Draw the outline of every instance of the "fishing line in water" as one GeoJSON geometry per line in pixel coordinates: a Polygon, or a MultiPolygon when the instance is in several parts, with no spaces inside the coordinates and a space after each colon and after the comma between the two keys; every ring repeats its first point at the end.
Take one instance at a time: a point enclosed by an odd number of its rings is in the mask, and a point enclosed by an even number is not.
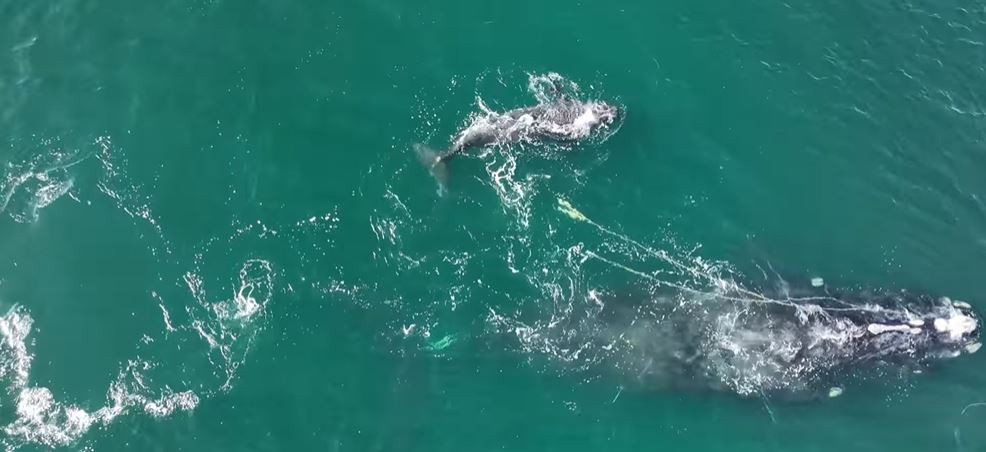
{"type": "MultiPolygon", "coordinates": [[[[558,197],[557,202],[557,209],[573,220],[591,225],[599,231],[634,247],[670,265],[685,274],[697,279],[707,281],[718,289],[717,296],[724,300],[745,303],[763,303],[780,305],[802,311],[809,310],[825,315],[827,311],[861,311],[871,309],[866,307],[854,306],[847,302],[833,297],[822,296],[804,297],[788,297],[782,300],[774,299],[742,287],[734,281],[724,279],[684,263],[673,257],[666,251],[652,248],[596,222],[585,215],[564,198],[558,197]],[[817,305],[805,305],[799,303],[829,301],[848,306],[844,308],[830,307],[823,308],[817,305]],[[739,296],[728,295],[736,292],[739,296]]],[[[584,251],[586,258],[593,258],[619,269],[644,278],[660,286],[670,287],[687,293],[706,297],[711,294],[675,282],[663,280],[651,274],[633,268],[602,256],[590,250],[584,251]]]]}
{"type": "Polygon", "coordinates": [[[970,408],[973,408],[982,406],[986,406],[986,402],[975,402],[977,403],[972,403],[963,408],[962,412],[961,410],[961,415],[965,415],[970,408]]]}
{"type": "MultiPolygon", "coordinates": [[[[953,431],[953,435],[957,450],[964,450],[961,439],[961,427],[956,426],[953,431]]],[[[986,406],[986,402],[975,402],[967,405],[961,410],[960,415],[964,417],[971,408],[974,408],[986,406]]]]}
{"type": "MultiPolygon", "coordinates": [[[[564,266],[561,276],[553,278],[543,294],[556,302],[550,321],[527,323],[497,314],[492,308],[490,321],[518,337],[524,351],[545,354],[564,362],[578,364],[582,372],[599,365],[627,380],[613,388],[610,403],[617,403],[630,384],[670,388],[708,383],[710,387],[760,399],[762,407],[774,425],[781,420],[772,400],[774,393],[819,395],[827,388],[829,398],[841,395],[842,387],[827,380],[829,376],[842,378],[846,372],[854,374],[857,352],[870,353],[870,345],[881,351],[906,354],[913,349],[910,337],[876,336],[886,331],[906,331],[914,334],[913,322],[926,320],[915,318],[907,306],[881,304],[884,298],[866,298],[854,305],[838,300],[828,293],[797,298],[787,291],[771,292],[758,286],[743,286],[739,272],[726,261],[706,260],[672,243],[649,246],[589,217],[566,199],[557,196],[555,208],[574,222],[592,226],[590,244],[580,243],[556,251],[564,266]],[[595,288],[586,294],[587,312],[571,309],[578,288],[563,292],[556,287],[567,278],[588,284],[586,261],[597,259],[603,272],[621,274],[654,292],[658,299],[640,300],[632,293],[627,306],[617,303],[608,315],[595,310],[595,288]],[[852,310],[857,313],[868,311],[876,315],[844,316],[836,312],[852,310]],[[558,300],[569,303],[559,309],[558,300]],[[810,348],[818,353],[802,353],[810,348]]],[[[928,314],[951,316],[948,305],[928,314]]],[[[612,293],[613,300],[621,300],[621,293],[612,293]]]]}
{"type": "Polygon", "coordinates": [[[765,393],[761,387],[759,390],[763,404],[773,424],[777,424],[777,420],[773,411],[769,404],[769,401],[765,393]]]}
{"type": "MultiPolygon", "coordinates": [[[[685,273],[697,278],[708,280],[721,289],[728,290],[733,290],[763,301],[771,301],[762,295],[742,288],[737,285],[712,276],[687,265],[672,257],[665,250],[656,250],[620,233],[614,231],[590,219],[565,199],[558,198],[558,209],[574,220],[589,224],[601,232],[616,238],[639,249],[649,255],[653,256],[685,273]]],[[[660,285],[668,286],[689,292],[700,293],[700,292],[682,285],[660,279],[654,276],[632,268],[603,257],[592,251],[587,251],[586,255],[636,275],[644,277],[660,285]]],[[[745,299],[735,298],[735,301],[749,301],[745,299]]]]}

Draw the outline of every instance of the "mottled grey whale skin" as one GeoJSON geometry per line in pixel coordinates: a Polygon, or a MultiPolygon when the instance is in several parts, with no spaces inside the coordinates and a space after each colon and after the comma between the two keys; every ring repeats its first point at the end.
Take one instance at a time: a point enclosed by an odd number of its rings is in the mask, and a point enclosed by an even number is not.
{"type": "Polygon", "coordinates": [[[785,288],[784,293],[773,293],[761,300],[735,301],[749,295],[738,293],[673,305],[612,300],[600,314],[603,325],[598,334],[603,343],[624,343],[629,347],[618,364],[630,377],[650,388],[727,391],[744,396],[769,396],[792,401],[816,399],[839,394],[844,383],[877,375],[911,373],[938,361],[977,351],[980,347],[980,318],[969,303],[920,293],[835,291],[811,287],[785,288]]]}
{"type": "Polygon", "coordinates": [[[619,112],[618,108],[603,102],[592,102],[584,103],[571,99],[563,98],[550,103],[516,109],[500,114],[489,112],[473,121],[469,126],[457,133],[453,140],[449,151],[440,157],[441,162],[471,148],[488,146],[492,144],[517,142],[526,139],[550,140],[560,142],[575,142],[587,137],[600,128],[611,125],[618,118],[619,112]]]}
{"type": "Polygon", "coordinates": [[[414,146],[420,160],[440,178],[443,173],[443,164],[450,159],[470,149],[500,144],[516,143],[522,141],[550,141],[564,143],[574,143],[589,137],[601,130],[612,126],[621,115],[620,108],[605,102],[597,101],[584,102],[567,96],[560,96],[553,100],[533,106],[515,109],[500,113],[486,109],[453,137],[448,150],[444,152],[436,152],[420,142],[414,146]]]}

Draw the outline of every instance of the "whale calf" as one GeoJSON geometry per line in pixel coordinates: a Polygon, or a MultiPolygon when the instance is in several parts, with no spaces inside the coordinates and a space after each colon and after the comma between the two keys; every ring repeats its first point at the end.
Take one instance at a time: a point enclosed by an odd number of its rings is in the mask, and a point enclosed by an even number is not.
{"type": "Polygon", "coordinates": [[[553,98],[533,106],[519,108],[500,113],[491,110],[480,103],[482,113],[475,115],[466,127],[456,133],[446,151],[438,152],[421,143],[414,144],[414,148],[420,160],[438,179],[444,179],[446,161],[470,149],[525,141],[532,142],[544,142],[573,143],[585,139],[614,124],[621,115],[619,107],[600,101],[582,101],[567,95],[558,95],[553,98]]]}

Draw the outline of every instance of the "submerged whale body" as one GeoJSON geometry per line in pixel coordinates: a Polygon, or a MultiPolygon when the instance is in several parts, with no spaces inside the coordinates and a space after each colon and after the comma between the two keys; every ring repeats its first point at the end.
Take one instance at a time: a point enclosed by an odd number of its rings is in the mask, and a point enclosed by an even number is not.
{"type": "Polygon", "coordinates": [[[614,124],[620,116],[620,108],[602,101],[582,101],[568,95],[559,95],[554,98],[530,107],[519,108],[500,113],[482,106],[482,113],[475,115],[467,126],[461,130],[452,138],[449,149],[444,152],[437,152],[423,144],[415,144],[414,148],[420,160],[440,179],[444,176],[444,165],[446,161],[470,149],[525,141],[571,143],[581,141],[614,124]]]}
{"type": "Polygon", "coordinates": [[[749,296],[753,292],[744,291],[687,301],[665,309],[655,308],[653,303],[644,306],[607,306],[600,315],[606,326],[599,329],[597,338],[609,343],[622,343],[626,350],[614,364],[644,385],[658,387],[727,390],[743,396],[776,395],[798,399],[840,394],[842,383],[881,370],[915,372],[935,361],[979,350],[979,318],[968,303],[907,292],[883,293],[840,293],[804,291],[800,297],[788,292],[776,298],[749,296]]]}

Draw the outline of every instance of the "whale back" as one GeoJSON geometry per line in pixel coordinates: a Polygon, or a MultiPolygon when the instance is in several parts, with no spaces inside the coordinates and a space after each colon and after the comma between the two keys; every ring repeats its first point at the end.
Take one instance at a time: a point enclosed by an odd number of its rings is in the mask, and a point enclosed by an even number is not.
{"type": "Polygon", "coordinates": [[[521,142],[555,141],[560,142],[574,142],[587,138],[600,129],[612,125],[619,117],[619,109],[603,102],[582,102],[571,98],[563,97],[550,102],[512,110],[502,113],[487,111],[473,117],[468,126],[459,131],[452,140],[451,152],[461,152],[470,148],[521,142]]]}
{"type": "Polygon", "coordinates": [[[614,367],[650,387],[667,389],[700,388],[729,391],[744,396],[757,396],[767,393],[788,398],[815,397],[850,380],[867,378],[880,373],[880,369],[917,370],[936,361],[974,352],[979,348],[979,318],[968,303],[907,292],[846,292],[840,293],[797,291],[774,298],[738,292],[686,300],[639,300],[632,303],[608,301],[599,318],[603,326],[595,328],[599,343],[622,343],[627,346],[622,353],[613,353],[614,367]]]}

